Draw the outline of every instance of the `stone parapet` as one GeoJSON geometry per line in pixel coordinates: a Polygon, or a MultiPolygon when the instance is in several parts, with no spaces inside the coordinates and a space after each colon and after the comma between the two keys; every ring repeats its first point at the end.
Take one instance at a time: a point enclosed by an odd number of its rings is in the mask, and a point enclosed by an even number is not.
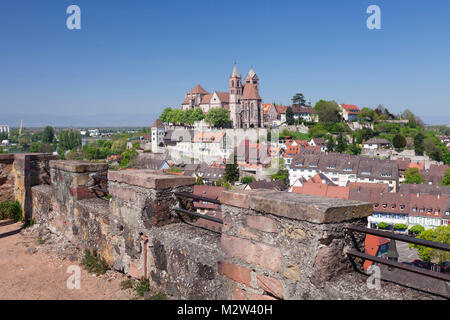
{"type": "MultiPolygon", "coordinates": [[[[323,285],[344,273],[354,271],[345,253],[353,245],[350,238],[346,233],[345,222],[363,226],[367,223],[365,218],[372,213],[372,206],[366,203],[333,199],[267,190],[251,190],[249,191],[224,191],[220,197],[224,222],[221,243],[226,258],[222,261],[219,271],[230,284],[226,286],[229,296],[238,299],[320,299],[324,296],[323,285]]],[[[362,242],[363,238],[359,237],[357,241],[362,242]]]]}
{"type": "Polygon", "coordinates": [[[108,174],[108,180],[120,183],[124,183],[130,185],[144,188],[155,189],[159,190],[162,189],[166,189],[174,187],[191,186],[195,183],[196,179],[194,177],[171,175],[164,174],[158,171],[152,170],[126,170],[124,171],[110,171],[108,174]]]}
{"type": "Polygon", "coordinates": [[[0,202],[9,201],[14,201],[15,199],[14,189],[15,181],[15,175],[13,171],[14,154],[0,154],[0,202]]]}
{"type": "Polygon", "coordinates": [[[222,204],[243,208],[287,218],[315,223],[335,223],[354,219],[364,218],[371,215],[372,208],[371,204],[357,201],[327,198],[317,196],[300,194],[266,190],[241,190],[237,191],[226,191],[221,194],[220,199],[222,204]]]}

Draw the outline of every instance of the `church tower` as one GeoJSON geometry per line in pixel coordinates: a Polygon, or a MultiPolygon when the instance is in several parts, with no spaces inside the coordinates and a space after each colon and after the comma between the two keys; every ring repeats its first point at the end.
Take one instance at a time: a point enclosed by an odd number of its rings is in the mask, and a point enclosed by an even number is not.
{"type": "Polygon", "coordinates": [[[242,101],[242,128],[260,128],[264,127],[264,116],[262,102],[258,89],[259,85],[259,79],[252,67],[249,72],[245,78],[245,82],[243,90],[242,101]]]}
{"type": "Polygon", "coordinates": [[[241,109],[241,103],[243,91],[242,77],[238,73],[236,64],[234,64],[233,72],[229,79],[229,93],[230,117],[232,121],[234,128],[241,128],[241,115],[240,117],[241,109]]]}

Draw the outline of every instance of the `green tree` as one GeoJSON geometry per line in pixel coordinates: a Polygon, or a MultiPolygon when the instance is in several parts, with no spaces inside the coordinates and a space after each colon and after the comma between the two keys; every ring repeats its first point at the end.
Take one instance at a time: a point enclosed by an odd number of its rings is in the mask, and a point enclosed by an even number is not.
{"type": "Polygon", "coordinates": [[[297,93],[292,99],[293,106],[294,105],[304,107],[306,107],[306,99],[305,99],[303,94],[301,93],[297,93]]]}
{"type": "Polygon", "coordinates": [[[246,176],[242,178],[241,182],[244,184],[248,184],[254,181],[256,179],[252,176],[246,176]]]}
{"type": "Polygon", "coordinates": [[[227,181],[231,183],[233,183],[239,180],[239,169],[237,163],[237,156],[234,154],[233,153],[230,157],[230,158],[233,157],[233,163],[227,163],[225,169],[225,174],[224,178],[226,182],[227,181]]]}
{"type": "Polygon", "coordinates": [[[423,226],[419,225],[415,225],[413,226],[408,230],[412,233],[418,235],[426,229],[423,226]]]}
{"type": "Polygon", "coordinates": [[[406,139],[403,135],[399,134],[396,134],[393,139],[393,144],[396,149],[403,149],[406,145],[406,139]]]}
{"type": "Polygon", "coordinates": [[[42,142],[47,143],[52,143],[54,138],[54,131],[53,127],[49,126],[46,126],[43,132],[42,137],[42,142]]]}
{"type": "Polygon", "coordinates": [[[444,176],[441,182],[440,183],[441,185],[450,186],[450,169],[446,169],[444,176]]]}
{"type": "Polygon", "coordinates": [[[424,153],[424,135],[420,132],[416,134],[416,135],[414,138],[414,149],[416,154],[419,155],[423,155],[424,153]]]}
{"type": "Polygon", "coordinates": [[[340,133],[337,138],[337,141],[336,152],[343,153],[344,153],[347,148],[347,143],[348,145],[347,138],[341,133],[340,133]]]}
{"type": "Polygon", "coordinates": [[[316,103],[314,109],[318,112],[319,116],[319,120],[322,122],[330,122],[334,123],[338,122],[342,120],[342,118],[338,104],[334,101],[327,101],[321,100],[316,103]]]}
{"type": "Polygon", "coordinates": [[[406,224],[398,223],[396,224],[394,224],[393,229],[396,230],[400,231],[408,229],[408,226],[406,224]]]}
{"type": "Polygon", "coordinates": [[[425,180],[420,174],[418,170],[418,168],[410,168],[406,170],[405,175],[405,181],[402,183],[415,184],[422,184],[425,180]]]}
{"type": "Polygon", "coordinates": [[[384,230],[389,229],[389,224],[385,222],[379,222],[377,225],[378,229],[382,229],[384,230]]]}
{"type": "Polygon", "coordinates": [[[196,184],[197,185],[204,185],[204,183],[202,177],[198,176],[197,175],[196,184]]]}
{"type": "Polygon", "coordinates": [[[111,148],[112,153],[116,155],[122,154],[126,149],[127,141],[123,139],[117,139],[119,140],[115,140],[112,145],[111,148]]]}
{"type": "Polygon", "coordinates": [[[166,123],[170,122],[171,118],[170,117],[171,111],[172,113],[172,108],[168,107],[164,109],[159,118],[161,122],[166,123]]]}
{"type": "MultiPolygon", "coordinates": [[[[418,254],[423,261],[437,263],[441,264],[450,260],[450,253],[446,251],[439,250],[426,247],[414,244],[410,244],[409,247],[418,249],[418,254]]],[[[450,244],[450,225],[446,226],[439,226],[433,229],[429,229],[424,231],[419,234],[416,238],[421,239],[448,244],[450,244]]]]}
{"type": "Polygon", "coordinates": [[[366,119],[369,119],[370,122],[374,121],[377,117],[377,115],[374,110],[373,110],[369,108],[365,107],[361,109],[357,116],[360,121],[366,121],[366,119]]]}
{"type": "Polygon", "coordinates": [[[293,125],[294,123],[293,112],[291,106],[288,106],[286,110],[286,124],[289,125],[293,125]]]}
{"type": "Polygon", "coordinates": [[[229,123],[230,121],[230,113],[227,109],[223,108],[213,108],[208,111],[208,112],[205,118],[205,119],[207,123],[216,127],[222,127],[229,123]]]}
{"type": "Polygon", "coordinates": [[[328,139],[327,140],[327,151],[329,152],[333,152],[335,148],[335,143],[334,139],[332,135],[329,135],[328,139]]]}

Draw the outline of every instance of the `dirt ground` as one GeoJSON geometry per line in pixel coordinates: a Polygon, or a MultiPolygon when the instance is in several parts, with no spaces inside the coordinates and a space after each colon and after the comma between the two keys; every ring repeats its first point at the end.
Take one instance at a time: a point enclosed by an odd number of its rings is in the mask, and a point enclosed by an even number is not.
{"type": "Polygon", "coordinates": [[[68,289],[67,281],[74,273],[67,273],[67,268],[72,265],[79,265],[80,258],[75,256],[61,257],[51,253],[50,244],[41,240],[33,233],[21,230],[22,224],[3,220],[0,224],[0,300],[19,299],[77,300],[106,300],[111,299],[116,300],[133,299],[134,293],[133,289],[122,290],[119,283],[128,278],[124,275],[110,270],[105,275],[97,276],[89,273],[81,267],[80,289],[68,289]]]}

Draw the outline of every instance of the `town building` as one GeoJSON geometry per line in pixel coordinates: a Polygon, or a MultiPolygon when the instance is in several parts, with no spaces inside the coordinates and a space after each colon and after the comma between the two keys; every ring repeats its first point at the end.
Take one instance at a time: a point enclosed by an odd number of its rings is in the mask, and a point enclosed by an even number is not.
{"type": "Polygon", "coordinates": [[[0,133],[7,133],[9,137],[10,131],[10,126],[8,125],[0,125],[0,133]]]}
{"type": "Polygon", "coordinates": [[[292,105],[291,107],[292,111],[293,119],[297,120],[301,120],[309,122],[318,122],[319,120],[318,112],[312,108],[310,107],[303,107],[296,105],[292,105]]]}
{"type": "Polygon", "coordinates": [[[307,179],[311,178],[318,173],[322,173],[325,175],[337,185],[341,186],[345,186],[350,182],[384,183],[388,185],[389,191],[395,192],[398,185],[398,170],[397,163],[391,160],[371,159],[346,154],[332,153],[301,153],[294,157],[289,167],[289,180],[291,185],[298,179],[302,177],[307,179]]]}
{"type": "Polygon", "coordinates": [[[156,119],[152,126],[152,133],[151,138],[152,148],[151,146],[152,152],[157,152],[158,148],[164,146],[165,128],[163,124],[160,120],[160,118],[156,119]]]}
{"type": "Polygon", "coordinates": [[[238,74],[237,67],[235,63],[231,76],[229,78],[229,92],[221,92],[215,91],[211,94],[198,84],[192,90],[187,93],[185,98],[181,105],[182,110],[200,107],[205,113],[214,108],[224,108],[230,111],[230,118],[234,128],[260,128],[264,127],[264,109],[261,98],[259,94],[259,79],[252,67],[242,82],[242,76],[238,74]]]}
{"type": "Polygon", "coordinates": [[[322,153],[327,151],[327,142],[322,138],[314,138],[310,140],[309,143],[310,146],[319,146],[322,153]]]}
{"type": "Polygon", "coordinates": [[[360,109],[355,105],[351,105],[341,104],[339,106],[342,117],[345,121],[350,121],[350,122],[354,121],[358,121],[358,114],[360,113],[360,109]]]}
{"type": "Polygon", "coordinates": [[[364,142],[363,147],[365,149],[371,150],[375,150],[385,148],[389,148],[391,147],[391,143],[388,140],[380,138],[372,138],[364,142]]]}

